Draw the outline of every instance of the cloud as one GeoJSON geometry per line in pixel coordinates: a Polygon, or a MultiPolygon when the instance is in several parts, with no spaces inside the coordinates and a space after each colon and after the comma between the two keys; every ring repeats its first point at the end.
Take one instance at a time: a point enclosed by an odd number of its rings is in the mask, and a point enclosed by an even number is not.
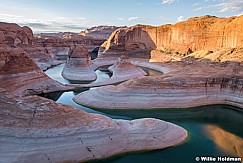
{"type": "Polygon", "coordinates": [[[83,17],[77,18],[59,17],[55,18],[43,19],[35,19],[27,18],[23,16],[14,15],[2,13],[0,13],[0,21],[4,22],[15,23],[16,23],[22,26],[27,26],[31,27],[34,33],[47,32],[59,32],[64,31],[62,32],[68,31],[75,32],[79,32],[84,29],[85,29],[87,25],[85,24],[89,24],[86,20],[86,18],[81,18],[83,17]]]}
{"type": "Polygon", "coordinates": [[[240,16],[243,15],[243,12],[239,14],[236,16],[240,16]]]}
{"type": "Polygon", "coordinates": [[[199,7],[193,10],[194,11],[199,11],[203,9],[203,7],[199,7]]]}
{"type": "Polygon", "coordinates": [[[243,12],[243,0],[217,0],[220,2],[217,4],[211,5],[208,7],[212,7],[218,9],[219,12],[243,12]]]}
{"type": "Polygon", "coordinates": [[[184,20],[184,16],[180,16],[177,18],[178,22],[180,22],[184,20]]]}
{"type": "Polygon", "coordinates": [[[87,27],[75,25],[76,24],[69,24],[65,25],[61,24],[57,24],[53,23],[54,24],[37,23],[19,23],[19,25],[23,26],[27,26],[32,28],[35,34],[36,33],[44,33],[48,32],[46,33],[53,32],[68,32],[66,31],[80,32],[82,30],[86,29],[87,27]]]}
{"type": "Polygon", "coordinates": [[[116,18],[117,20],[121,21],[125,20],[122,18],[116,18]]]}
{"type": "Polygon", "coordinates": [[[162,0],[162,4],[171,4],[177,1],[180,1],[178,0],[162,0]]]}
{"type": "Polygon", "coordinates": [[[143,18],[141,17],[131,17],[127,19],[129,20],[128,21],[143,20],[143,18]]]}
{"type": "Polygon", "coordinates": [[[200,5],[200,3],[196,3],[191,6],[196,6],[200,5]]]}

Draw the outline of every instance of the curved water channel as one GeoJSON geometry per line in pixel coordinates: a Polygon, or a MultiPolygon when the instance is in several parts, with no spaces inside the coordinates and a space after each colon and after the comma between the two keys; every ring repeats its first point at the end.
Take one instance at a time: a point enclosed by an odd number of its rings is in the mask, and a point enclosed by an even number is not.
{"type": "MultiPolygon", "coordinates": [[[[220,156],[243,157],[243,110],[235,107],[223,105],[205,106],[193,108],[181,109],[164,109],[142,110],[108,110],[103,109],[98,111],[90,108],[79,105],[72,101],[72,98],[78,93],[85,90],[75,91],[63,92],[46,95],[46,97],[51,98],[59,103],[70,105],[90,113],[97,113],[116,119],[124,119],[129,120],[148,117],[169,121],[183,127],[188,130],[190,135],[188,140],[184,143],[173,147],[162,150],[156,150],[148,152],[129,153],[123,154],[99,161],[97,162],[107,162],[130,163],[137,162],[141,163],[146,162],[187,163],[196,162],[195,157],[208,156],[216,157],[220,156]]],[[[66,84],[71,82],[62,78],[61,73],[64,64],[48,69],[45,73],[52,78],[62,83],[66,84]]],[[[104,81],[110,78],[110,74],[104,71],[96,70],[97,78],[96,82],[104,81]]],[[[160,74],[159,72],[149,69],[144,70],[151,76],[160,74]]]]}

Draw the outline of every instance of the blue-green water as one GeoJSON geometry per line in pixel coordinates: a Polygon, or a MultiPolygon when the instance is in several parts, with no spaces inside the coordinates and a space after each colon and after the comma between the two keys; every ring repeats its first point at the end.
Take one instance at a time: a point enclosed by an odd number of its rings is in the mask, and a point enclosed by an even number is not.
{"type": "MultiPolygon", "coordinates": [[[[169,121],[183,127],[188,130],[190,135],[188,140],[184,143],[177,146],[161,150],[157,150],[148,152],[130,153],[123,154],[99,161],[97,162],[107,162],[130,163],[136,162],[143,163],[147,162],[186,163],[196,162],[194,157],[201,156],[236,156],[243,157],[243,112],[241,109],[229,106],[223,105],[206,106],[194,108],[180,109],[166,109],[144,110],[99,110],[99,111],[79,105],[72,101],[72,98],[82,90],[78,92],[73,92],[73,91],[61,93],[55,96],[57,102],[73,106],[91,113],[97,113],[108,116],[115,119],[125,119],[129,120],[148,117],[169,121]]],[[[59,65],[48,70],[46,72],[50,77],[63,83],[71,83],[60,76],[63,65],[59,65]]],[[[94,82],[106,80],[110,77],[107,73],[97,70],[98,79],[94,82]]],[[[156,75],[156,70],[151,73],[156,75]]]]}

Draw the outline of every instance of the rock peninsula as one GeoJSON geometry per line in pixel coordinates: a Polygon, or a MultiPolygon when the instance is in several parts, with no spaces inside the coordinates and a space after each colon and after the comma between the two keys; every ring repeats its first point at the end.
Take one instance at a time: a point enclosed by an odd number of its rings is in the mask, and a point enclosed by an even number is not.
{"type": "Polygon", "coordinates": [[[97,75],[96,75],[91,62],[91,58],[86,47],[80,45],[76,46],[76,44],[73,49],[70,50],[68,57],[62,72],[62,76],[65,78],[69,80],[76,81],[92,81],[96,79],[97,77],[97,75]]]}

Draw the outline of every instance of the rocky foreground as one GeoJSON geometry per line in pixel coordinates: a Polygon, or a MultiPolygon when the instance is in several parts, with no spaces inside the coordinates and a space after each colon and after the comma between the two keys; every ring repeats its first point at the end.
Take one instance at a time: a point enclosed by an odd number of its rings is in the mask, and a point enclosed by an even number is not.
{"type": "Polygon", "coordinates": [[[0,156],[1,162],[16,162],[20,163],[33,162],[77,162],[105,158],[115,154],[132,151],[158,149],[169,147],[184,141],[187,137],[187,131],[180,127],[170,123],[154,119],[142,119],[130,121],[122,120],[114,120],[104,116],[96,114],[90,114],[70,106],[58,104],[50,100],[36,96],[16,97],[2,89],[0,91],[1,102],[0,119],[0,128],[1,132],[0,137],[0,156]]]}

